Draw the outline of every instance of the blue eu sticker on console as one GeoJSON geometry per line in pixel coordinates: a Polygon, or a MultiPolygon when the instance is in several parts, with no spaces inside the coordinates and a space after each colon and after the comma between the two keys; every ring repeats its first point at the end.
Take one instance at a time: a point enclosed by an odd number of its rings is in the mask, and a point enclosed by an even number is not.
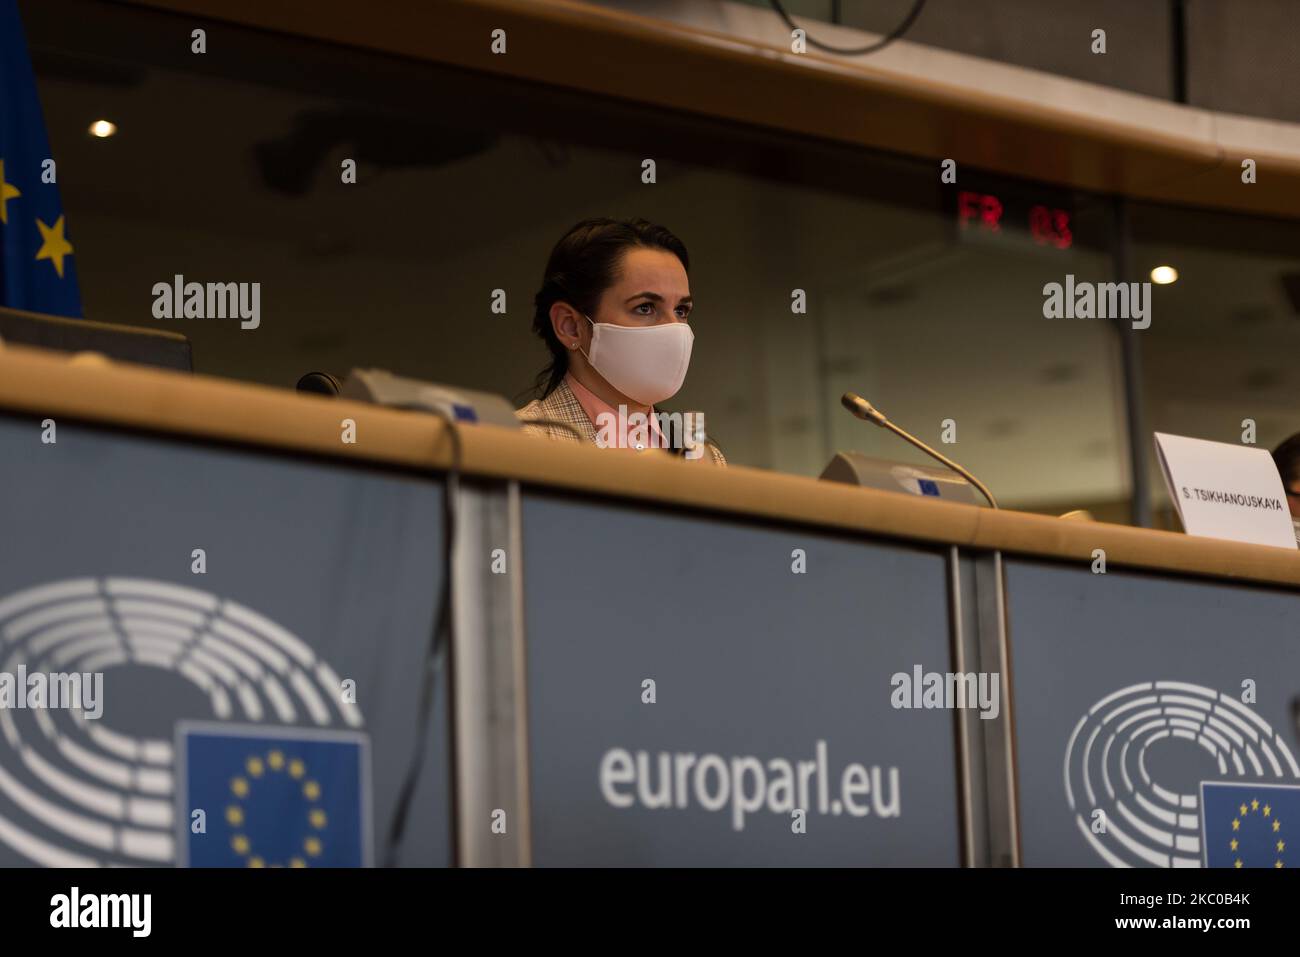
{"type": "Polygon", "coordinates": [[[940,497],[940,491],[938,485],[934,480],[926,479],[919,479],[918,484],[922,495],[940,497]]]}
{"type": "Polygon", "coordinates": [[[196,867],[355,867],[371,865],[370,838],[368,739],[363,733],[280,727],[185,723],[177,728],[178,865],[196,867]]]}

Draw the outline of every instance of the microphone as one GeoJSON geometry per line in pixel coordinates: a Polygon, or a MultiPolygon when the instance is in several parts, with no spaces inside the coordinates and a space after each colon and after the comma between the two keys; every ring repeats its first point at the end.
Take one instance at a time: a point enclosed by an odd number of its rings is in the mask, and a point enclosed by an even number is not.
{"type": "Polygon", "coordinates": [[[885,414],[877,409],[865,399],[851,392],[846,392],[841,399],[842,405],[855,417],[889,430],[938,461],[970,482],[988,501],[992,508],[999,509],[998,504],[986,486],[967,470],[927,445],[890,421],[885,414]]]}

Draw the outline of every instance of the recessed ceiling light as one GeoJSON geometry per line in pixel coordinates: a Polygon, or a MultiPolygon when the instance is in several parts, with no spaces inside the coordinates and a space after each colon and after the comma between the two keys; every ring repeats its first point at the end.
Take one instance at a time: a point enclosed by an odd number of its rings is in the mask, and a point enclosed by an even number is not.
{"type": "Polygon", "coordinates": [[[1163,285],[1174,283],[1180,277],[1177,271],[1174,267],[1167,265],[1161,265],[1152,269],[1150,274],[1152,282],[1163,285]]]}
{"type": "Polygon", "coordinates": [[[117,128],[115,124],[109,121],[101,119],[94,122],[89,127],[88,132],[93,136],[99,138],[105,138],[110,137],[117,132],[117,128]]]}

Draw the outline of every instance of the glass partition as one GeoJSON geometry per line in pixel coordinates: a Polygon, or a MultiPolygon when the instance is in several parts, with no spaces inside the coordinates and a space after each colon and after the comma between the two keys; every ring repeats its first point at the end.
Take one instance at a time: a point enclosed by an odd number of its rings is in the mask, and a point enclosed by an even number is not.
{"type": "Polygon", "coordinates": [[[892,156],[490,76],[210,23],[208,54],[196,57],[174,38],[195,26],[191,18],[87,0],[22,3],[90,318],[180,331],[192,338],[197,371],[290,387],[302,373],[379,366],[405,375],[495,391],[522,403],[546,355],[530,331],[531,305],[550,247],[572,223],[591,216],[647,217],[676,231],[691,251],[697,346],[686,388],[672,405],[705,410],[707,427],[734,463],[816,476],[838,448],[918,463],[926,460],[902,441],[848,416],[837,401],[846,389],[868,396],[902,425],[976,472],[1008,506],[1056,511],[1082,507],[1125,521],[1129,486],[1117,329],[1110,321],[1044,318],[1044,286],[1111,278],[1113,201],[959,170],[956,183],[942,183],[936,162],[892,156]],[[151,289],[179,275],[188,281],[261,283],[261,321],[255,330],[221,319],[155,319],[151,289]],[[118,124],[116,136],[96,140],[86,130],[98,118],[118,124]],[[346,159],[357,161],[356,185],[340,181],[346,159]],[[492,312],[494,290],[505,291],[506,314],[492,312]],[[656,182],[641,181],[646,158],[656,162],[656,182]]]}

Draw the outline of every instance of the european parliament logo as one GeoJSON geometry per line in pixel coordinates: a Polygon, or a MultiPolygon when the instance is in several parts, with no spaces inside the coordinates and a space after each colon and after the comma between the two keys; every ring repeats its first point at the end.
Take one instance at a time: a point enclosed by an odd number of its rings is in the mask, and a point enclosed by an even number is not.
{"type": "Polygon", "coordinates": [[[358,867],[371,865],[368,738],[361,733],[293,728],[182,723],[177,727],[179,866],[202,867],[358,867]]]}
{"type": "Polygon", "coordinates": [[[1204,865],[1208,867],[1256,868],[1269,867],[1277,869],[1296,866],[1300,858],[1291,838],[1300,844],[1300,786],[1212,782],[1202,782],[1201,792],[1204,865]]]}

